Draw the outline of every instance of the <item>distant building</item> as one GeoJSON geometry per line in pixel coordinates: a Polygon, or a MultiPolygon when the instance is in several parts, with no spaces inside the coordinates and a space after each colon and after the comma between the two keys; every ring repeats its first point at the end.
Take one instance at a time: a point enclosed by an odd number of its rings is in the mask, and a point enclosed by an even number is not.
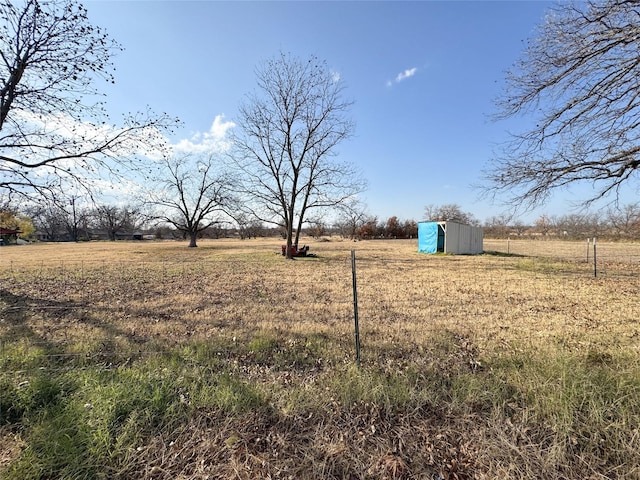
{"type": "Polygon", "coordinates": [[[18,234],[23,233],[19,230],[0,227],[0,245],[6,245],[10,243],[17,243],[18,234]]]}

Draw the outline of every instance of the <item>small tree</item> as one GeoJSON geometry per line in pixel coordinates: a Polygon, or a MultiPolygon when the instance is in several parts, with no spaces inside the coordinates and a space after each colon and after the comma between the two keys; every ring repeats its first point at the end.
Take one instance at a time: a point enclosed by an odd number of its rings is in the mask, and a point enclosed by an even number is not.
{"type": "Polygon", "coordinates": [[[377,217],[373,216],[364,221],[360,227],[357,230],[356,234],[359,239],[371,239],[375,238],[378,234],[378,221],[377,217]]]}
{"type": "Polygon", "coordinates": [[[310,236],[317,239],[325,235],[326,231],[326,223],[322,217],[318,216],[319,217],[310,218],[307,223],[308,223],[308,232],[310,236]]]}
{"type": "Polygon", "coordinates": [[[535,230],[543,236],[547,236],[551,234],[556,227],[557,223],[557,217],[551,217],[545,214],[543,214],[536,220],[534,226],[535,230]]]}
{"type": "Polygon", "coordinates": [[[484,231],[485,235],[490,236],[496,238],[507,238],[509,234],[509,226],[512,219],[511,215],[503,214],[493,216],[486,220],[484,224],[484,231]]]}
{"type": "Polygon", "coordinates": [[[358,230],[369,218],[365,205],[355,197],[354,197],[342,203],[338,208],[339,215],[337,224],[343,237],[347,237],[352,240],[356,239],[358,230]]]}
{"type": "Polygon", "coordinates": [[[478,225],[479,223],[477,219],[470,213],[462,211],[461,207],[456,204],[446,204],[442,205],[427,205],[425,208],[425,220],[430,221],[448,221],[472,225],[478,225]]]}
{"type": "Polygon", "coordinates": [[[64,228],[64,224],[61,211],[58,207],[51,204],[28,206],[27,213],[33,220],[36,230],[40,232],[47,241],[56,241],[61,239],[64,228]]]}
{"type": "Polygon", "coordinates": [[[401,223],[397,216],[392,216],[387,219],[385,226],[385,231],[386,237],[391,238],[403,238],[404,234],[401,223]]]}
{"type": "Polygon", "coordinates": [[[64,205],[59,203],[58,207],[62,221],[70,241],[78,242],[81,240],[89,240],[89,225],[91,217],[91,213],[89,208],[83,198],[78,195],[70,195],[68,198],[68,204],[64,205]]]}
{"type": "Polygon", "coordinates": [[[156,180],[156,188],[148,193],[148,203],[157,210],[153,217],[158,221],[170,224],[189,238],[189,247],[197,247],[197,238],[200,233],[215,224],[219,223],[233,200],[230,179],[216,170],[217,163],[213,154],[206,156],[186,156],[166,158],[162,161],[163,166],[162,171],[164,176],[156,180]]]}
{"type": "Polygon", "coordinates": [[[234,208],[230,209],[226,212],[236,225],[238,234],[241,240],[255,238],[263,234],[263,226],[261,221],[250,214],[242,210],[242,206],[238,203],[234,202],[234,208]]]}
{"type": "Polygon", "coordinates": [[[618,238],[633,238],[640,234],[640,203],[635,203],[622,206],[609,207],[606,214],[608,222],[613,231],[614,235],[618,238]]]}
{"type": "Polygon", "coordinates": [[[342,98],[344,86],[338,75],[313,56],[305,60],[282,54],[257,69],[258,93],[249,96],[247,102],[240,107],[239,132],[235,138],[235,159],[242,174],[242,189],[254,216],[262,221],[280,226],[284,229],[287,257],[291,258],[291,245],[297,244],[306,216],[312,210],[338,206],[363,189],[364,183],[351,165],[334,159],[337,146],[352,134],[353,124],[347,114],[352,103],[342,98]]]}
{"type": "Polygon", "coordinates": [[[412,219],[408,219],[407,221],[406,219],[403,225],[404,237],[413,238],[417,238],[418,234],[418,225],[416,221],[412,219]]]}
{"type": "Polygon", "coordinates": [[[86,198],[76,193],[69,193],[64,196],[58,195],[55,201],[43,201],[36,205],[30,206],[27,210],[33,220],[36,228],[45,234],[48,240],[55,241],[73,241],[88,240],[90,236],[89,229],[92,213],[89,207],[90,203],[86,198]]]}
{"type": "Polygon", "coordinates": [[[558,231],[558,234],[565,238],[576,239],[588,237],[589,226],[586,214],[572,213],[563,215],[557,218],[556,223],[556,227],[558,231]]]}
{"type": "Polygon", "coordinates": [[[516,233],[516,235],[520,237],[524,235],[528,229],[529,227],[525,224],[519,219],[515,219],[517,220],[514,220],[511,226],[516,233]]]}

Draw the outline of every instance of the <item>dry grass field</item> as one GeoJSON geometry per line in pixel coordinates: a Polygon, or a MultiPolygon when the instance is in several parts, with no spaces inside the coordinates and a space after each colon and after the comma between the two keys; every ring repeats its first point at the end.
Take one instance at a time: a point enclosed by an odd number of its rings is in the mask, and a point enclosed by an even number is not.
{"type": "Polygon", "coordinates": [[[598,272],[587,258],[587,243],[485,240],[485,256],[419,255],[415,241],[307,241],[316,257],[287,261],[279,254],[280,240],[201,241],[195,250],[180,242],[103,242],[32,245],[0,248],[0,475],[9,478],[107,478],[192,479],[217,478],[347,479],[640,478],[640,244],[598,244],[598,272]],[[362,367],[356,367],[351,250],[355,251],[362,367]]]}

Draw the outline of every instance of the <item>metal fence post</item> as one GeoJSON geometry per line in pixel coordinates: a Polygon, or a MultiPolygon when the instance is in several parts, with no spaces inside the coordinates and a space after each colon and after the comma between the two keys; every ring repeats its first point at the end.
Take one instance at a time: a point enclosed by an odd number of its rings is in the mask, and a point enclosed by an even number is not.
{"type": "Polygon", "coordinates": [[[354,317],[355,336],[356,354],[356,361],[359,369],[361,365],[360,352],[360,339],[359,328],[358,307],[357,292],[356,271],[355,250],[351,250],[352,281],[353,291],[354,317]]]}
{"type": "Polygon", "coordinates": [[[593,240],[593,253],[594,271],[594,277],[597,277],[597,271],[596,252],[596,237],[594,237],[593,240]]]}
{"type": "Polygon", "coordinates": [[[586,256],[586,260],[587,264],[589,262],[590,248],[590,238],[587,238],[587,247],[586,256]]]}

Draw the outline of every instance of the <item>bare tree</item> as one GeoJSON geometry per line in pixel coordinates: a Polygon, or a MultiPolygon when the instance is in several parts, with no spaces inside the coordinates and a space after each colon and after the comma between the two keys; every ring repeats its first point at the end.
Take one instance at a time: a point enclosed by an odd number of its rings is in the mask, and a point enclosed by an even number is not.
{"type": "Polygon", "coordinates": [[[85,8],[74,0],[26,0],[22,2],[0,0],[0,196],[33,197],[34,193],[53,196],[60,192],[65,181],[77,183],[89,189],[93,188],[88,178],[103,178],[98,174],[118,174],[114,164],[121,168],[150,145],[160,146],[162,139],[161,131],[176,122],[165,115],[139,114],[126,117],[123,126],[108,125],[103,103],[98,101],[99,93],[93,84],[98,77],[113,83],[111,57],[121,47],[100,28],[89,23],[85,8]]]}
{"type": "Polygon", "coordinates": [[[327,233],[327,226],[325,220],[323,216],[319,215],[320,216],[309,217],[307,223],[308,223],[308,227],[307,231],[310,236],[316,239],[320,238],[327,233]]]}
{"type": "Polygon", "coordinates": [[[535,231],[546,237],[553,233],[553,232],[557,227],[558,222],[557,217],[544,214],[535,220],[534,227],[535,231]]]}
{"type": "Polygon", "coordinates": [[[464,212],[459,205],[455,204],[434,205],[433,204],[425,206],[425,220],[432,221],[448,221],[472,225],[479,225],[478,221],[474,216],[474,215],[468,212],[464,212]]]}
{"type": "Polygon", "coordinates": [[[74,195],[70,195],[68,204],[60,208],[65,227],[68,234],[68,238],[72,241],[77,242],[81,240],[89,240],[89,235],[90,210],[87,203],[81,197],[74,195]]]}
{"type": "Polygon", "coordinates": [[[497,238],[507,238],[509,234],[510,230],[509,226],[513,219],[512,215],[507,214],[503,213],[489,218],[485,221],[484,226],[484,232],[486,236],[497,238]]]}
{"type": "Polygon", "coordinates": [[[243,187],[254,216],[265,222],[281,226],[285,230],[287,258],[291,258],[291,245],[297,244],[306,215],[311,210],[339,205],[363,189],[364,183],[351,164],[335,160],[336,146],[352,134],[353,124],[347,115],[352,103],[342,98],[344,86],[338,75],[312,55],[307,61],[282,54],[260,66],[257,72],[258,92],[249,96],[247,102],[240,107],[239,132],[235,137],[235,159],[242,173],[243,187]]]}
{"type": "Polygon", "coordinates": [[[28,206],[26,212],[32,219],[37,230],[44,234],[48,241],[77,241],[89,239],[89,226],[91,215],[89,207],[90,203],[86,198],[76,193],[59,194],[54,201],[45,201],[28,206]]]}
{"type": "Polygon", "coordinates": [[[558,217],[556,221],[556,227],[558,230],[558,234],[565,238],[574,239],[587,238],[589,229],[587,214],[572,213],[570,214],[566,214],[558,217]]]}
{"type": "Polygon", "coordinates": [[[236,225],[237,232],[241,240],[255,238],[262,235],[264,230],[262,222],[243,209],[243,205],[242,205],[234,199],[234,208],[226,210],[227,215],[231,218],[236,225]]]}
{"type": "Polygon", "coordinates": [[[369,218],[366,205],[360,201],[357,197],[353,197],[340,204],[338,208],[339,215],[337,224],[343,236],[354,240],[356,239],[358,230],[369,218]]]}
{"type": "Polygon", "coordinates": [[[157,179],[155,189],[148,193],[148,204],[156,209],[156,213],[152,215],[156,220],[170,224],[189,238],[189,247],[197,247],[197,238],[199,233],[216,224],[220,223],[225,215],[227,210],[234,200],[230,188],[230,180],[216,169],[217,164],[215,156],[212,154],[208,156],[184,156],[167,158],[163,160],[162,177],[157,179]]]}
{"type": "Polygon", "coordinates": [[[527,225],[521,220],[516,218],[512,223],[511,226],[515,232],[518,237],[522,237],[527,231],[530,227],[527,225]]]}
{"type": "Polygon", "coordinates": [[[534,126],[530,130],[514,135],[492,162],[486,174],[486,193],[510,192],[512,202],[518,205],[532,206],[543,203],[554,190],[583,182],[593,184],[595,193],[584,200],[583,206],[612,194],[616,202],[622,186],[633,183],[640,166],[640,98],[638,94],[638,79],[640,75],[640,10],[638,1],[614,0],[597,1],[591,0],[584,2],[563,2],[550,11],[535,38],[529,42],[520,60],[508,73],[506,91],[498,100],[498,119],[522,116],[535,118],[534,126]]]}
{"type": "Polygon", "coordinates": [[[126,206],[120,207],[113,205],[99,205],[94,208],[93,214],[95,227],[106,232],[110,241],[115,241],[118,234],[124,231],[128,230],[132,233],[138,226],[143,218],[139,208],[132,206],[126,206]]]}
{"type": "Polygon", "coordinates": [[[43,237],[43,239],[50,241],[55,241],[60,239],[60,232],[64,230],[63,222],[59,214],[59,209],[53,205],[47,205],[39,204],[26,207],[26,212],[33,220],[37,233],[43,237]]]}
{"type": "Polygon", "coordinates": [[[608,209],[606,214],[608,222],[613,231],[614,235],[618,238],[633,238],[640,233],[640,203],[634,203],[621,206],[611,207],[608,209]]]}

